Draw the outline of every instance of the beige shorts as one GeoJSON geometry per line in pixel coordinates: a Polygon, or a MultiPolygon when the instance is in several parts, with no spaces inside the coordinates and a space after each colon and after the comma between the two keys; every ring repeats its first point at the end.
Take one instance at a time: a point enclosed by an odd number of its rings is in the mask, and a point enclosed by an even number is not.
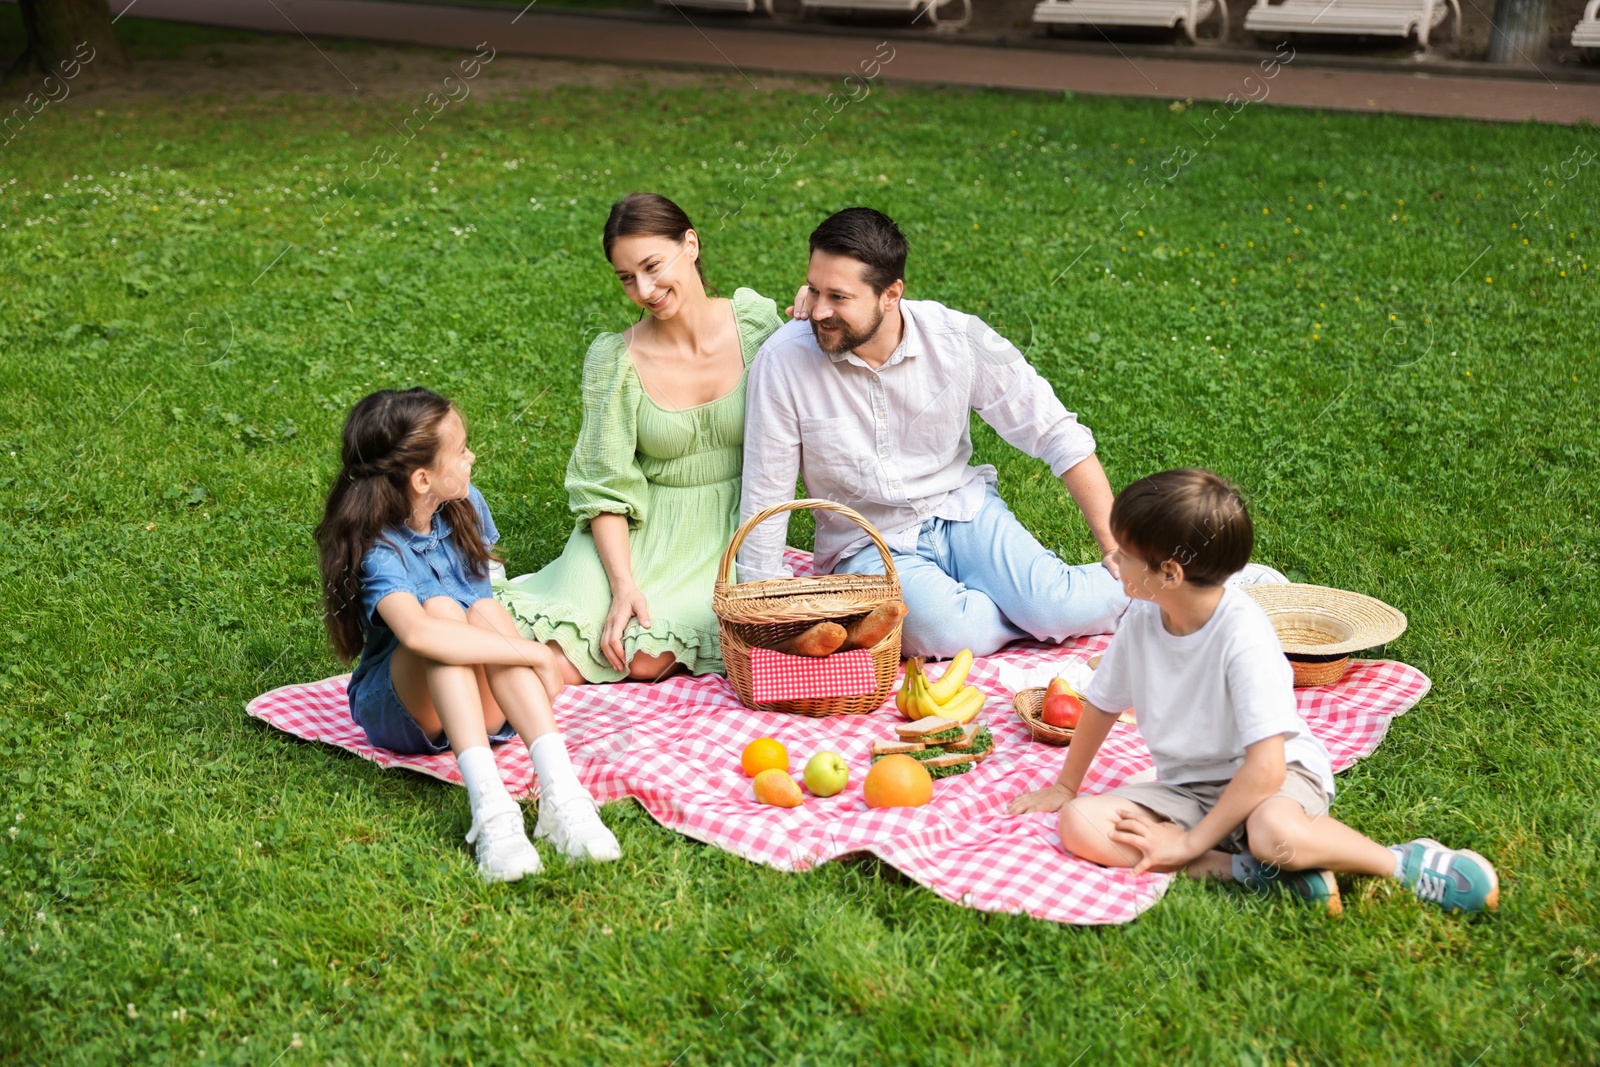
{"type": "MultiPolygon", "coordinates": [[[[1175,785],[1153,782],[1127,784],[1104,795],[1128,799],[1163,820],[1172,822],[1186,830],[1192,829],[1217,803],[1230,781],[1212,781],[1175,785]]],[[[1274,797],[1285,797],[1298,803],[1312,819],[1328,814],[1330,800],[1320,776],[1296,762],[1289,762],[1286,768],[1285,782],[1274,797]]],[[[1247,851],[1246,826],[1242,823],[1214,846],[1219,850],[1232,853],[1247,851]]]]}

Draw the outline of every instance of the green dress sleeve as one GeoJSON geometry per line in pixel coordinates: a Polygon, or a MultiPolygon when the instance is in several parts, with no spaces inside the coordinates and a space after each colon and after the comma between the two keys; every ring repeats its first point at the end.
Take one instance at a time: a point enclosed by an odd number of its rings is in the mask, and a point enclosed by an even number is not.
{"type": "Polygon", "coordinates": [[[753,289],[741,287],[734,293],[733,302],[746,364],[750,363],[761,346],[785,321],[774,300],[762,296],[753,289]]]}
{"type": "Polygon", "coordinates": [[[578,438],[567,467],[565,482],[570,506],[580,528],[586,528],[597,514],[626,514],[631,529],[646,520],[647,480],[637,461],[637,411],[640,398],[640,386],[621,334],[607,333],[596,338],[586,354],[582,382],[582,420],[578,438]]]}

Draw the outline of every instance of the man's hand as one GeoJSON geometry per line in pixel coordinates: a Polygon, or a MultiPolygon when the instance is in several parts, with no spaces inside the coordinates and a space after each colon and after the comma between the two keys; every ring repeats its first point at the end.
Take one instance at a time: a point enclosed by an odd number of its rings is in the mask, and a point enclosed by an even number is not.
{"type": "Polygon", "coordinates": [[[1007,809],[1009,814],[1015,815],[1034,812],[1049,812],[1058,811],[1075,798],[1075,792],[1057,784],[1053,784],[1043,789],[1020,794],[1010,801],[1007,809]]]}
{"type": "Polygon", "coordinates": [[[796,293],[793,304],[786,309],[786,314],[792,319],[803,321],[808,320],[810,316],[811,293],[808,285],[802,284],[796,293]]]}
{"type": "Polygon", "coordinates": [[[1117,554],[1117,547],[1114,546],[1104,552],[1102,563],[1114,578],[1120,579],[1120,569],[1115,558],[1117,554]]]}
{"type": "Polygon", "coordinates": [[[1139,811],[1118,809],[1118,820],[1109,836],[1114,843],[1140,850],[1143,859],[1131,869],[1135,875],[1152,871],[1165,873],[1181,869],[1197,858],[1200,853],[1193,848],[1186,831],[1169,821],[1152,819],[1139,811]]]}

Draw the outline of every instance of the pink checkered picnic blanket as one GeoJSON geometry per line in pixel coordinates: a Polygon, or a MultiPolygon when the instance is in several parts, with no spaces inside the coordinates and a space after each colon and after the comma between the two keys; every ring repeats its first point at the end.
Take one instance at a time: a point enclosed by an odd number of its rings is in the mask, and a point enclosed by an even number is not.
{"type": "MultiPolygon", "coordinates": [[[[1024,914],[1074,925],[1129,922],[1163,895],[1171,877],[1105,869],[1076,858],[1059,846],[1053,815],[1009,816],[1004,806],[1015,794],[1047,785],[1058,774],[1065,751],[1032,741],[996,678],[1001,662],[1026,667],[1103,650],[1110,638],[1096,636],[1059,646],[1017,644],[975,664],[969,680],[992,694],[983,716],[995,736],[995,753],[971,772],[935,782],[933,803],[918,809],[867,809],[860,793],[874,738],[892,738],[899,716],[890,702],[873,714],[816,719],[744,709],[725,677],[677,677],[664,682],[569,687],[554,708],[582,781],[601,802],[632,796],[665,827],[783,871],[800,871],[853,852],[870,852],[948,900],[981,910],[1024,914]],[[787,746],[796,773],[814,751],[839,751],[851,768],[851,783],[842,794],[787,809],[757,804],[739,764],[743,747],[757,736],[775,736],[787,746]]],[[[1415,705],[1429,691],[1431,680],[1409,665],[1386,661],[1356,661],[1338,685],[1296,691],[1300,710],[1341,771],[1375,750],[1393,719],[1415,705]]],[[[460,784],[452,756],[402,756],[372,748],[348,714],[344,676],[274,689],[250,702],[247,712],[294,736],[336,745],[385,767],[404,767],[460,784]]],[[[1113,728],[1084,784],[1087,793],[1108,791],[1152,764],[1135,726],[1120,723],[1113,728]]],[[[533,770],[524,746],[512,742],[495,749],[502,776],[515,796],[533,791],[533,770]]],[[[792,554],[797,569],[809,565],[808,557],[792,554]]]]}

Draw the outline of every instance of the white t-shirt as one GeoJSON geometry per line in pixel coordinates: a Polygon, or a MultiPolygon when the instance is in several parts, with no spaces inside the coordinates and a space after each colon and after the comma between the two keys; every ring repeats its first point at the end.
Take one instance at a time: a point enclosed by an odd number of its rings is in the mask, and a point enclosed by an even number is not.
{"type": "Polygon", "coordinates": [[[1171,784],[1231,780],[1242,766],[1247,746],[1275,735],[1285,736],[1285,762],[1297,762],[1321,778],[1330,797],[1336,789],[1329,754],[1299,715],[1293,691],[1293,673],[1267,615],[1246,593],[1227,587],[1212,617],[1196,632],[1179,637],[1167,632],[1154,601],[1133,600],[1084,695],[1089,703],[1108,713],[1134,708],[1138,726],[1153,757],[1158,781],[1171,784]]]}

